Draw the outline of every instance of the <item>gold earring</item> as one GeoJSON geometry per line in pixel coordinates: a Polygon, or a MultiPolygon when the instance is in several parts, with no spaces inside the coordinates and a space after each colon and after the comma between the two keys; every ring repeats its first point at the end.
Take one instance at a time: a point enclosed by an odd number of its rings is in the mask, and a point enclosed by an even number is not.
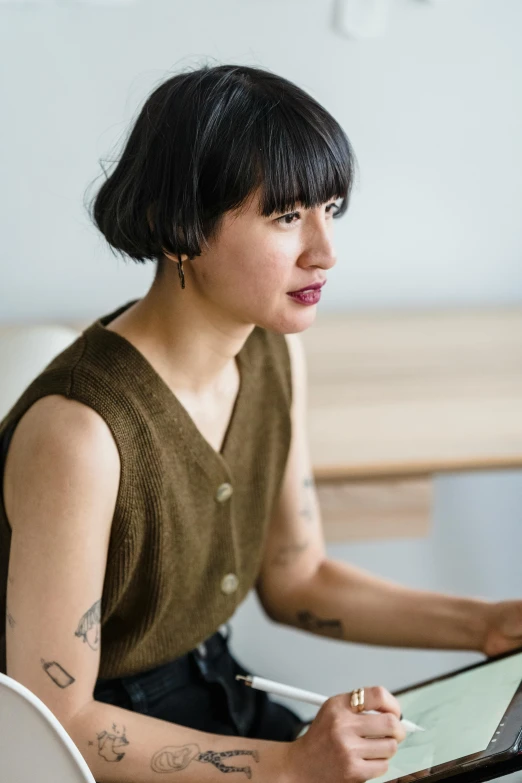
{"type": "Polygon", "coordinates": [[[179,257],[178,264],[178,273],[180,278],[181,284],[181,288],[184,289],[185,287],[185,278],[183,268],[183,263],[181,259],[181,257],[179,257]]]}

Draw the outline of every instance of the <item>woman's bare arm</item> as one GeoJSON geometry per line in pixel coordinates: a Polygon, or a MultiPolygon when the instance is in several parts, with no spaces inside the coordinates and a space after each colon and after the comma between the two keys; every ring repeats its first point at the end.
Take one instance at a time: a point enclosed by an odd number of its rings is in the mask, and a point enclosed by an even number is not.
{"type": "Polygon", "coordinates": [[[98,676],[101,644],[100,610],[111,525],[119,486],[120,466],[118,451],[107,425],[94,411],[76,402],[54,396],[40,399],[24,416],[15,431],[8,455],[4,477],[4,502],[12,530],[8,588],[7,647],[7,672],[44,701],[74,740],[99,783],[153,783],[166,774],[187,783],[215,783],[228,773],[231,780],[253,779],[263,783],[320,783],[326,774],[351,783],[360,783],[383,773],[403,734],[398,718],[399,708],[392,696],[382,689],[367,691],[374,707],[383,711],[381,716],[354,715],[344,695],[327,701],[307,735],[293,743],[274,742],[208,734],[93,700],[93,691],[98,676]]]}
{"type": "Polygon", "coordinates": [[[362,643],[430,648],[483,649],[491,603],[481,600],[411,589],[381,578],[363,570],[327,557],[322,530],[320,510],[313,480],[306,428],[306,391],[307,383],[305,354],[298,335],[288,335],[287,339],[290,351],[293,383],[292,442],[281,492],[270,526],[257,588],[262,605],[273,620],[318,634],[362,643]]]}
{"type": "Polygon", "coordinates": [[[86,760],[98,783],[159,783],[163,780],[179,779],[183,783],[218,783],[224,774],[229,774],[227,781],[251,779],[260,783],[287,783],[287,762],[288,744],[205,733],[107,704],[91,702],[67,724],[67,729],[86,760]]]}
{"type": "Polygon", "coordinates": [[[184,781],[219,780],[228,767],[238,767],[238,777],[249,775],[255,766],[257,779],[277,780],[275,763],[280,762],[283,745],[208,735],[92,700],[99,667],[101,643],[100,632],[100,610],[110,531],[119,486],[120,464],[117,447],[105,422],[88,406],[57,396],[46,397],[36,402],[19,423],[9,449],[4,478],[4,501],[12,532],[8,583],[7,672],[41,698],[71,735],[98,781],[141,782],[156,780],[161,773],[185,769],[184,781]]]}
{"type": "Polygon", "coordinates": [[[77,402],[58,396],[47,396],[36,402],[23,417],[15,430],[7,456],[4,475],[4,504],[12,532],[8,579],[7,604],[12,621],[6,628],[7,673],[38,695],[64,724],[91,699],[100,659],[100,610],[109,538],[119,484],[120,465],[117,448],[107,425],[93,410],[77,402]]]}

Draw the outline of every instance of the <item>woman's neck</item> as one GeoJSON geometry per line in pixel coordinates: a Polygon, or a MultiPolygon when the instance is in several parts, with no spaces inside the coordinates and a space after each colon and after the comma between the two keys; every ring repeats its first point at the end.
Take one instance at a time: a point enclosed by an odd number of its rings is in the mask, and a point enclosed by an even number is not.
{"type": "Polygon", "coordinates": [[[213,388],[219,391],[228,386],[238,374],[235,359],[254,327],[236,324],[220,313],[216,312],[188,286],[182,290],[174,264],[169,264],[155,281],[146,295],[110,323],[107,328],[120,334],[139,350],[172,388],[194,394],[205,394],[213,388]]]}

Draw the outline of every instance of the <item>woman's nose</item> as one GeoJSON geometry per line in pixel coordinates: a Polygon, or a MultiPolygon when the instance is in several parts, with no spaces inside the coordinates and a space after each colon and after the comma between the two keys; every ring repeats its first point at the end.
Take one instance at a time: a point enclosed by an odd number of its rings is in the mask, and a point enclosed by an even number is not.
{"type": "Polygon", "coordinates": [[[308,248],[302,254],[300,258],[300,265],[304,267],[314,266],[326,270],[330,269],[337,263],[336,251],[330,238],[325,241],[319,242],[308,248]]]}

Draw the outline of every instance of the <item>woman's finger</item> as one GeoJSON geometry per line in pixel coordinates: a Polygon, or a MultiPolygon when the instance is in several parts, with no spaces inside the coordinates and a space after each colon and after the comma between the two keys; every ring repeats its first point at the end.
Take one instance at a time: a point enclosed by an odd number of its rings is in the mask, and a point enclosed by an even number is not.
{"type": "Polygon", "coordinates": [[[364,688],[364,710],[376,710],[380,712],[389,712],[395,714],[400,720],[401,710],[398,700],[385,688],[380,686],[364,688]]]}
{"type": "Polygon", "coordinates": [[[391,759],[396,753],[398,749],[398,741],[392,738],[385,738],[381,739],[367,739],[361,747],[361,757],[366,760],[384,759],[387,760],[391,759]]]}
{"type": "Polygon", "coordinates": [[[390,712],[384,713],[377,714],[360,714],[357,726],[357,733],[361,736],[367,738],[389,738],[401,743],[406,738],[406,731],[396,715],[390,712]]]}

